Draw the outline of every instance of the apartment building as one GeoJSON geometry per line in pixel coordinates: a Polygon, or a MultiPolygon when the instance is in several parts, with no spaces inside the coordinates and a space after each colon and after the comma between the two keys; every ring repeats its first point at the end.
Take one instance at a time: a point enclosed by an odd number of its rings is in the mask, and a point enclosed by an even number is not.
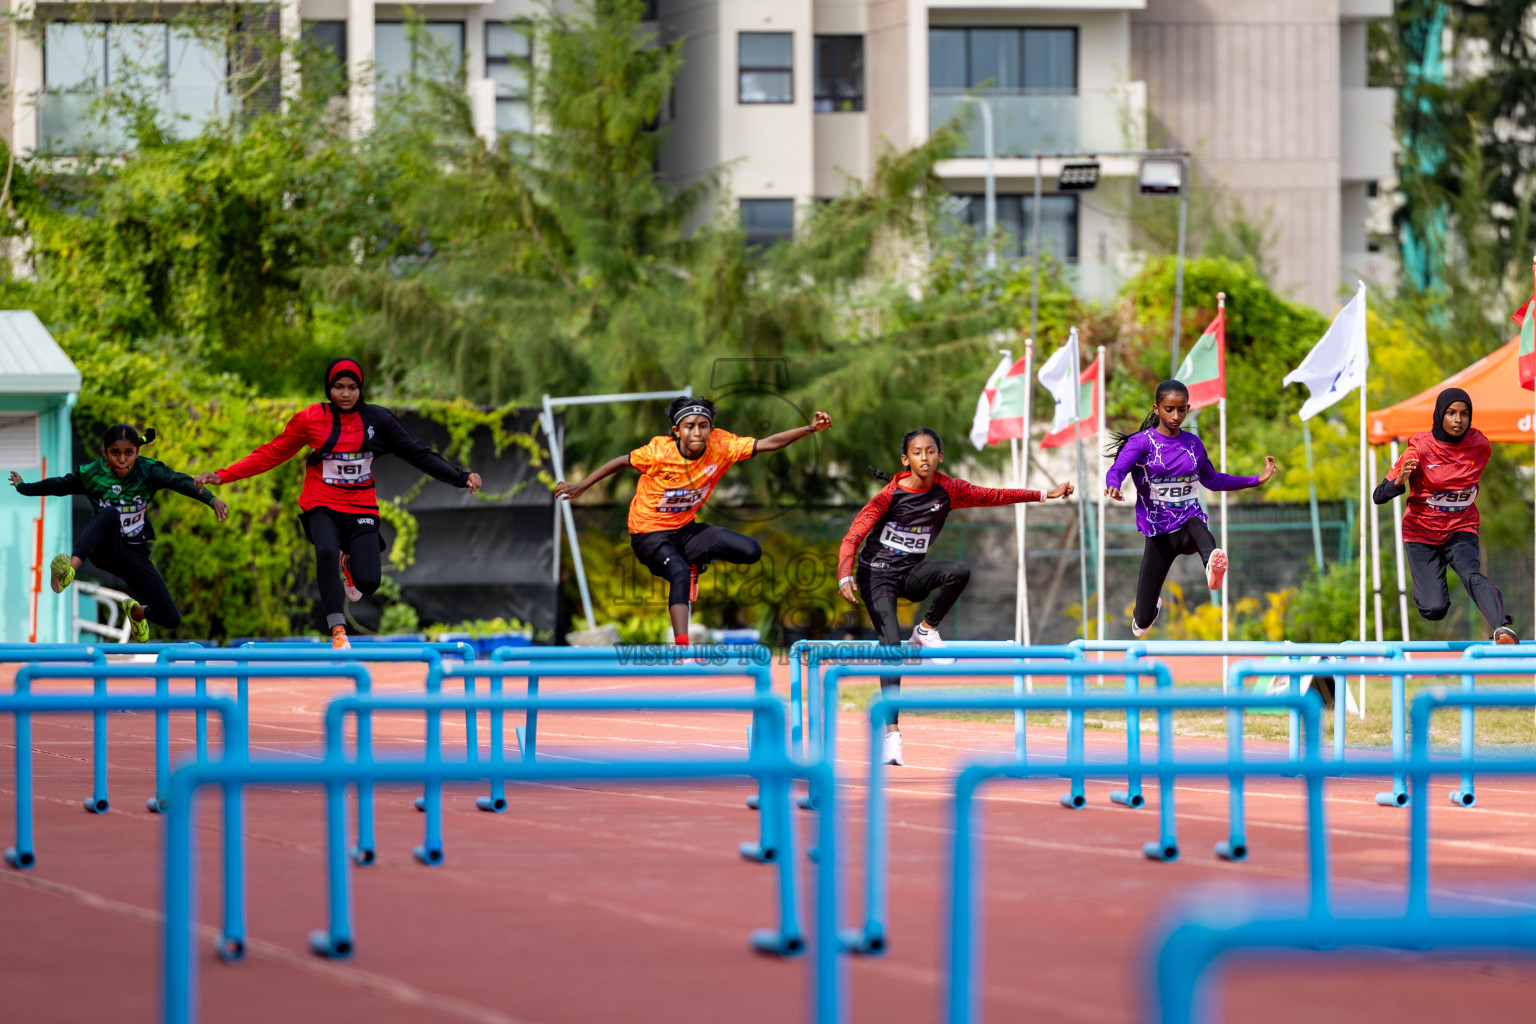
{"type": "MultiPolygon", "coordinates": [[[[721,203],[762,243],[791,234],[805,206],[869,177],[882,148],[916,146],[958,115],[969,115],[960,152],[939,166],[959,220],[981,227],[985,169],[982,103],[991,117],[1001,259],[1023,258],[1029,249],[1037,169],[1041,179],[1042,248],[1066,264],[1085,298],[1111,296],[1138,264],[1128,214],[1139,163],[1135,157],[1099,157],[1099,187],[1089,191],[1060,188],[1064,160],[1034,154],[1137,150],[1153,142],[1193,149],[1203,172],[1275,230],[1277,283],[1286,292],[1326,310],[1344,279],[1391,276],[1384,254],[1369,252],[1365,227],[1377,182],[1392,177],[1392,95],[1365,85],[1367,22],[1391,13],[1391,0],[969,0],[653,0],[647,14],[662,40],[684,40],[685,64],[665,117],[671,132],[660,170],[681,183],[723,167],[721,203]]],[[[5,71],[11,98],[0,125],[16,150],[67,153],[88,142],[111,142],[85,113],[96,92],[136,75],[159,75],[165,104],[190,128],[228,108],[228,54],[155,21],[123,22],[120,7],[101,4],[98,23],[79,18],[80,5],[40,3],[29,10],[42,31],[15,33],[5,71]]],[[[412,6],[433,43],[463,68],[477,127],[485,135],[531,129],[535,55],[523,23],[536,9],[535,0],[420,1],[412,6]]],[[[406,29],[406,7],[364,0],[289,0],[276,15],[282,30],[330,50],[347,70],[347,102],[355,124],[368,125],[378,100],[427,59],[406,29]]],[[[171,18],[180,7],[155,8],[157,19],[171,18]]]]}

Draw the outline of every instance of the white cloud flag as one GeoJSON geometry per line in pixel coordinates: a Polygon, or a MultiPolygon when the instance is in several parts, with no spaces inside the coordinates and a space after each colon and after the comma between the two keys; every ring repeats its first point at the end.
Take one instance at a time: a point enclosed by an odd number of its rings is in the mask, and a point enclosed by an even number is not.
{"type": "Polygon", "coordinates": [[[1355,296],[1339,311],[1328,329],[1299,366],[1284,378],[1283,384],[1302,383],[1308,387],[1310,396],[1299,412],[1301,419],[1307,420],[1330,407],[1358,387],[1364,387],[1369,361],[1366,325],[1366,287],[1362,281],[1355,296]]]}
{"type": "Polygon", "coordinates": [[[1080,405],[1078,333],[1075,327],[1070,332],[1068,343],[1057,349],[1041,368],[1038,375],[1040,382],[1052,395],[1055,401],[1055,406],[1050,433],[1070,428],[1080,417],[1080,405]]]}

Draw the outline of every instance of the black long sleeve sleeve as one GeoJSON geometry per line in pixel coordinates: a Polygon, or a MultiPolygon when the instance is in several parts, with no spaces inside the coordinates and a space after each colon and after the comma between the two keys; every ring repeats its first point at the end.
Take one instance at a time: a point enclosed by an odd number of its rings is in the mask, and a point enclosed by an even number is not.
{"type": "Polygon", "coordinates": [[[421,471],[441,481],[460,488],[467,487],[469,474],[450,463],[419,438],[408,432],[393,414],[386,414],[383,423],[386,434],[385,439],[391,451],[421,471]]]}
{"type": "Polygon", "coordinates": [[[65,496],[85,493],[79,476],[73,472],[62,476],[47,478],[31,483],[23,482],[15,486],[16,492],[24,496],[65,496]]]}
{"type": "Polygon", "coordinates": [[[1376,505],[1383,505],[1388,503],[1407,492],[1407,487],[1400,481],[1395,481],[1385,477],[1373,492],[1373,500],[1376,505]]]}
{"type": "Polygon", "coordinates": [[[176,471],[161,463],[156,463],[151,469],[150,478],[154,487],[159,490],[169,490],[209,505],[214,501],[214,495],[208,490],[199,488],[190,475],[176,471]]]}

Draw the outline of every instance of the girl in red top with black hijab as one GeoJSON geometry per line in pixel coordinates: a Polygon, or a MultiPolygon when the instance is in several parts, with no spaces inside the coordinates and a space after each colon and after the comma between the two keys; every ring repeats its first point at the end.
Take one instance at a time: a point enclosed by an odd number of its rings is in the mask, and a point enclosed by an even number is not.
{"type": "Polygon", "coordinates": [[[1431,431],[1412,436],[1402,457],[1374,492],[1374,502],[1382,505],[1407,492],[1408,498],[1403,518],[1403,536],[1413,581],[1413,601],[1422,617],[1436,622],[1448,614],[1447,567],[1454,571],[1488,623],[1496,643],[1519,643],[1497,587],[1479,568],[1479,515],[1475,502],[1480,478],[1491,454],[1491,444],[1481,432],[1471,427],[1472,401],[1461,388],[1447,388],[1437,396],[1431,431]]]}
{"type": "MultiPolygon", "coordinates": [[[[969,567],[958,561],[928,561],[926,557],[951,510],[1062,498],[1074,492],[1071,483],[1063,483],[1047,494],[1035,490],[986,488],[937,472],[943,457],[942,443],[935,430],[920,428],[905,435],[900,456],[907,471],[891,476],[870,468],[877,478],[889,481],[857,514],[839,548],[839,591],[845,599],[856,605],[862,592],[881,646],[893,646],[901,642],[897,613],[897,598],[919,603],[933,593],[929,607],[910,634],[910,642],[925,647],[943,647],[938,627],[971,579],[969,567]]],[[[894,716],[884,739],[882,762],[903,765],[902,739],[894,716]]],[[[892,676],[881,680],[882,695],[899,693],[900,679],[892,676]]]]}
{"type": "Polygon", "coordinates": [[[381,582],[379,514],[372,469],[373,458],[392,452],[438,480],[476,492],[482,484],[479,475],[458,469],[405,429],[390,411],[362,400],[363,373],[358,362],[346,358],[332,361],[325,374],[327,400],[297,412],[278,436],[227,468],[197,475],[198,486],[226,483],[259,475],[283,464],[307,446],[311,448],[300,498],[301,522],[317,553],[317,582],[334,648],[347,648],[343,595],[354,601],[374,592],[381,582]]]}

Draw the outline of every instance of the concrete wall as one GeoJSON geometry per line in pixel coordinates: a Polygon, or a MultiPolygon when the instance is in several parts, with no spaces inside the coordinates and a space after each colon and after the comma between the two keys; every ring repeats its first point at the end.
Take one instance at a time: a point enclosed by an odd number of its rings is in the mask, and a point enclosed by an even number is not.
{"type": "MultiPolygon", "coordinates": [[[[55,554],[72,550],[71,497],[25,498],[8,485],[0,487],[0,602],[0,643],[27,642],[29,634],[32,570],[35,560],[35,521],[45,501],[42,587],[39,601],[38,642],[72,642],[69,594],[55,595],[48,584],[47,564],[55,554]]],[[[0,395],[0,413],[31,412],[39,415],[39,454],[47,459],[47,475],[56,476],[73,471],[67,395],[0,395]]],[[[8,475],[14,468],[30,483],[42,478],[40,465],[26,466],[0,466],[0,473],[8,475]]]]}
{"type": "Polygon", "coordinates": [[[1146,10],[1131,14],[1132,77],[1146,80],[1150,116],[1167,131],[1166,142],[1195,150],[1202,173],[1221,183],[1252,217],[1269,214],[1278,236],[1273,254],[1279,287],[1293,297],[1327,310],[1336,307],[1341,255],[1340,28],[1338,0],[1154,0],[1146,10]]]}

